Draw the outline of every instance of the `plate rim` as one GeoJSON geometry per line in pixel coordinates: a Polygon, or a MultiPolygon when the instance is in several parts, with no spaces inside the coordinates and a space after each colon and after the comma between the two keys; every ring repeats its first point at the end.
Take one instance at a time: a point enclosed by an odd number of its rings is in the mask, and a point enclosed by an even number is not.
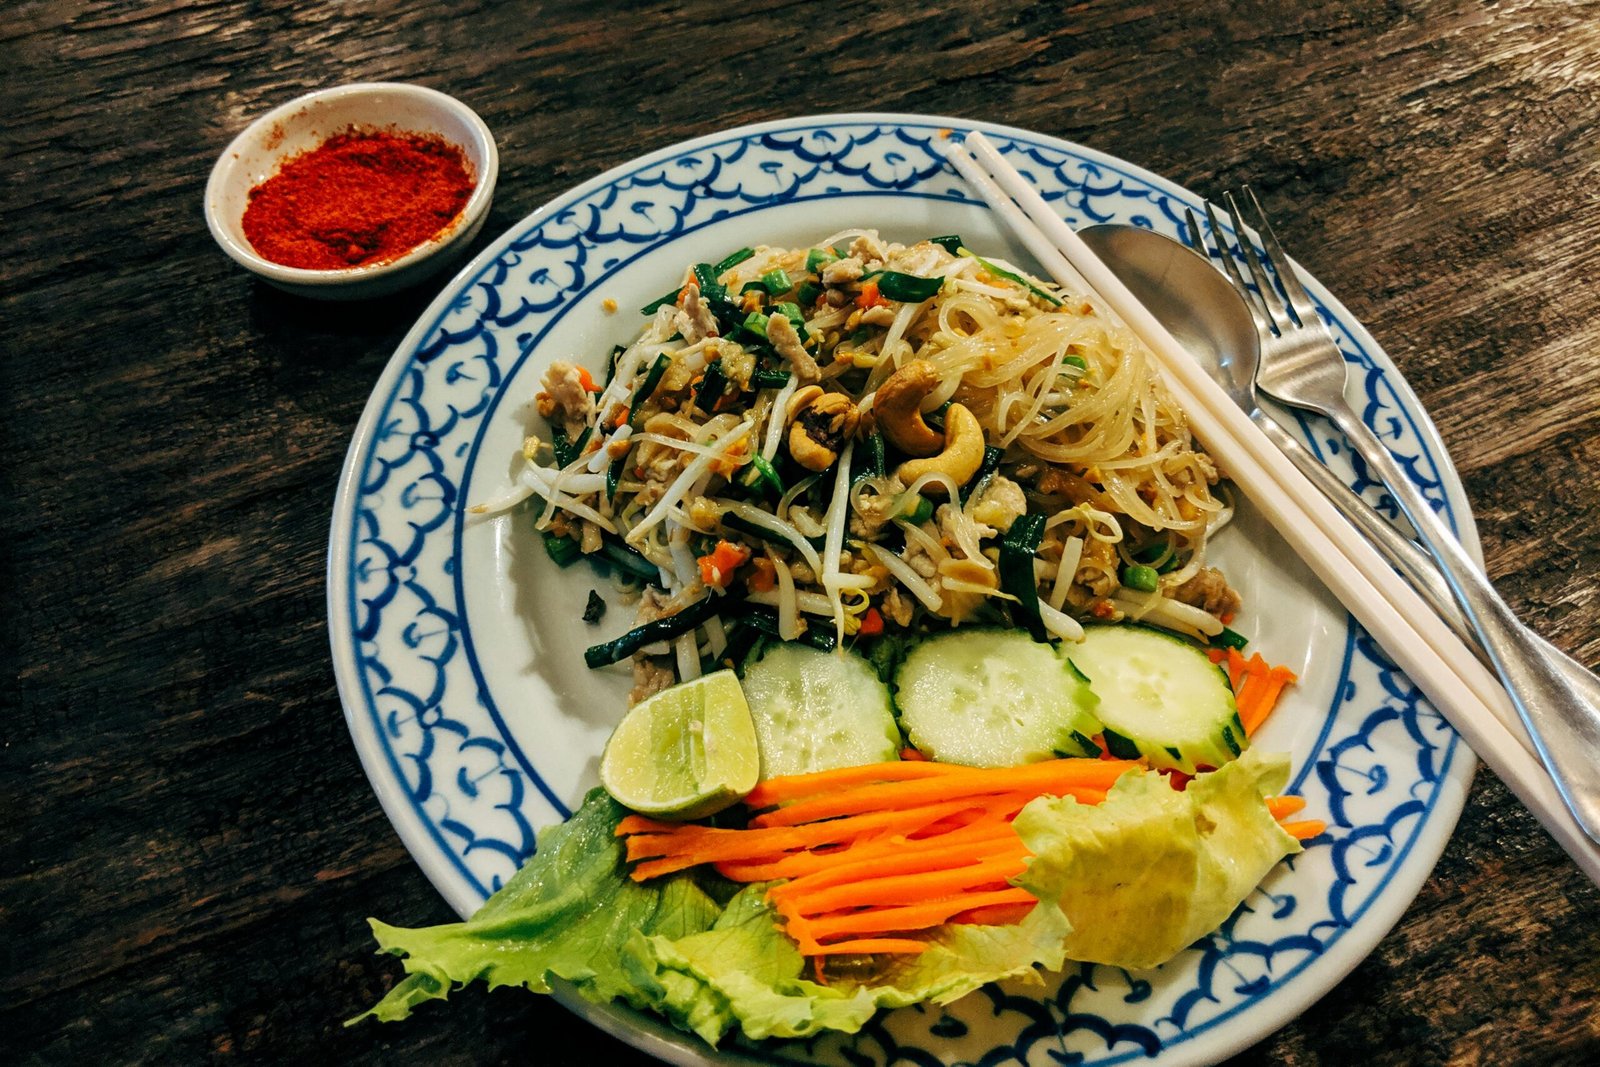
{"type": "MultiPolygon", "coordinates": [[[[510,225],[445,284],[401,340],[372,387],[341,465],[327,550],[327,602],[330,649],[342,710],[365,774],[388,819],[426,877],[459,915],[475,909],[480,900],[461,876],[435,826],[427,825],[403,790],[403,780],[358,719],[364,697],[355,641],[348,615],[353,589],[346,583],[360,479],[377,424],[419,347],[439,326],[452,307],[519,237],[541,220],[603,187],[677,156],[766,133],[823,126],[870,125],[925,129],[976,129],[1063,149],[1187,201],[1195,193],[1141,166],[1080,143],[1023,128],[965,118],[897,112],[846,112],[796,116],[734,127],[671,143],[624,161],[556,195],[510,225]]],[[[1477,759],[1457,736],[1454,755],[1463,768],[1442,770],[1434,819],[1444,804],[1452,805],[1447,831],[1407,842],[1411,856],[1370,904],[1361,922],[1342,936],[1355,938],[1359,949],[1328,970],[1329,980],[1278,985],[1269,995],[1281,1008],[1272,1027],[1234,1041],[1213,1033],[1213,1040],[1170,1047],[1169,1064],[1195,1062],[1198,1051],[1211,1061],[1250,1046],[1293,1020],[1367,958],[1411,904],[1455,831],[1477,759]]],[[[1402,373],[1361,321],[1319,283],[1315,293],[1349,328],[1355,343],[1382,368],[1411,426],[1434,462],[1449,512],[1469,553],[1482,560],[1475,523],[1458,473],[1435,424],[1402,373]]],[[[675,1063],[785,1063],[722,1050],[687,1048],[676,1029],[653,1016],[590,1003],[568,990],[557,990],[557,999],[587,1022],[651,1054],[675,1063]]]]}

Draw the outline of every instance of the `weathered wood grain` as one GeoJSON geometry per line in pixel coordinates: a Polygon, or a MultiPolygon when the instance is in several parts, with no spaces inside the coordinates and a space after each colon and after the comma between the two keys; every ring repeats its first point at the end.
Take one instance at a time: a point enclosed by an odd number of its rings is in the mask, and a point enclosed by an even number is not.
{"type": "MultiPolygon", "coordinates": [[[[11,594],[0,628],[6,679],[0,773],[3,1045],[39,1062],[644,1062],[542,998],[472,991],[399,1027],[339,1028],[394,980],[395,968],[371,955],[362,919],[372,913],[424,923],[449,917],[377,809],[346,736],[328,661],[322,595],[329,506],[345,446],[377,373],[431,291],[348,309],[310,305],[259,287],[218,252],[200,219],[201,191],[211,163],[233,133],[260,112],[308,88],[373,78],[423,82],[462,97],[487,118],[502,147],[500,194],[482,242],[568,186],[646,150],[742,122],[826,110],[897,109],[980,117],[1080,140],[1207,191],[1251,181],[1303,260],[1374,331],[1432,411],[1474,501],[1489,571],[1527,619],[1587,664],[1600,663],[1600,308],[1592,241],[1600,217],[1600,3],[1369,0],[1035,4],[675,3],[521,5],[78,1],[13,3],[1,23],[0,336],[0,586],[11,594]]],[[[1600,897],[1491,775],[1482,772],[1439,868],[1378,951],[1302,1018],[1240,1057],[1240,1064],[1600,1063],[1600,897]]]]}

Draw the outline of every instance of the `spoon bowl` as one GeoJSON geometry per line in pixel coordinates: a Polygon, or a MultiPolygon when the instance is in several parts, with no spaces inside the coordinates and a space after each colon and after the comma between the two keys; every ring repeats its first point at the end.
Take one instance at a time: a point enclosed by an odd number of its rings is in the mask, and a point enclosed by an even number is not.
{"type": "Polygon", "coordinates": [[[1246,413],[1254,412],[1258,407],[1254,384],[1260,353],[1259,340],[1245,300],[1206,258],[1180,242],[1150,230],[1123,224],[1100,224],[1077,230],[1079,236],[1205,369],[1246,413]]]}

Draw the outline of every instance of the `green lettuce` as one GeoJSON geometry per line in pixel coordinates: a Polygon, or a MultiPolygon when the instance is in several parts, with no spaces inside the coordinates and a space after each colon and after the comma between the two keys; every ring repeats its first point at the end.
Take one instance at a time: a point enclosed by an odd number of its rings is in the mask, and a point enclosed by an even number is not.
{"type": "Polygon", "coordinates": [[[1064,951],[1071,959],[1139,969],[1157,966],[1219,926],[1282,857],[1300,851],[1300,843],[1275,821],[1262,799],[1284,789],[1289,771],[1287,756],[1262,755],[1253,748],[1221,769],[1195,777],[1181,793],[1156,774],[1123,775],[1101,805],[1081,805],[1071,798],[1039,798],[1026,805],[1014,825],[1034,857],[1017,882],[1041,899],[1058,902],[1071,924],[1064,951]]]}
{"type": "Polygon", "coordinates": [[[534,992],[549,993],[552,978],[567,979],[591,1000],[632,999],[635,989],[623,963],[623,947],[640,934],[680,937],[710,928],[723,909],[692,877],[678,877],[637,884],[625,875],[623,845],[613,834],[625,810],[596,788],[568,821],[541,834],[537,853],[467,921],[417,929],[397,928],[376,920],[368,920],[381,950],[402,956],[408,976],[365,1015],[384,1021],[403,1020],[418,1003],[447,997],[452,988],[480,980],[492,987],[518,984],[534,992]]]}
{"type": "Polygon", "coordinates": [[[751,1039],[807,1037],[825,1030],[856,1032],[879,1010],[923,1002],[948,1003],[989,982],[1059,970],[1069,958],[1139,968],[1156,966],[1222,923],[1278,859],[1300,847],[1269,814],[1261,797],[1283,789],[1288,762],[1250,752],[1221,770],[1195,778],[1181,794],[1157,774],[1125,774],[1098,807],[1042,797],[1024,808],[1015,825],[1034,856],[1017,882],[1041,900],[1022,922],[1004,926],[950,925],[931,932],[924,952],[830,960],[827,985],[811,979],[810,963],[786,935],[760,884],[744,887],[687,872],[636,884],[628,877],[624,849],[614,830],[626,811],[597,788],[568,822],[542,833],[536,855],[467,922],[405,930],[370,920],[380,949],[401,956],[408,976],[360,1019],[401,1020],[416,1006],[475,980],[549,993],[553,979],[565,979],[591,1001],[616,1000],[657,1013],[714,1045],[734,1029],[751,1039]]]}
{"type": "Polygon", "coordinates": [[[1022,923],[1005,926],[955,925],[938,930],[920,955],[861,957],[861,969],[820,984],[803,976],[810,970],[795,944],[781,931],[776,914],[764,900],[766,886],[756,885],[739,892],[711,930],[676,939],[656,935],[629,947],[635,981],[654,999],[656,1008],[682,1028],[693,1030],[712,1044],[735,1025],[750,1039],[805,1037],[823,1030],[856,1032],[881,1008],[901,1007],[925,1001],[948,1003],[992,981],[1018,977],[1039,977],[1038,967],[1056,971],[1064,964],[1063,941],[1069,927],[1060,909],[1052,903],[1039,904],[1022,923]]]}
{"type": "Polygon", "coordinates": [[[401,956],[408,976],[360,1019],[402,1020],[418,1005],[476,980],[548,993],[552,979],[565,979],[591,1001],[623,1000],[637,1008],[655,1011],[714,1045],[735,1027],[752,1039],[805,1036],[824,1030],[857,1031],[881,1008],[925,1001],[949,1002],[988,982],[1060,968],[1068,923],[1054,904],[1037,907],[1023,923],[1007,926],[953,925],[935,933],[929,949],[916,956],[862,958],[863,971],[822,985],[807,978],[808,964],[765,900],[765,885],[749,885],[732,896],[725,908],[689,873],[635,883],[627,876],[623,847],[613,831],[625,811],[597,788],[568,822],[544,832],[536,855],[468,921],[408,930],[369,920],[381,950],[401,956]]]}

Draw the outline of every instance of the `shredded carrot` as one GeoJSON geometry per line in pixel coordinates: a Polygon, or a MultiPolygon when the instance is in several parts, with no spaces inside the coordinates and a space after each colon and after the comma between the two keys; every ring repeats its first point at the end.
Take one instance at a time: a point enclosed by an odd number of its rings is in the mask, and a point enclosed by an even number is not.
{"type": "Polygon", "coordinates": [[[958,896],[911,905],[878,908],[802,919],[798,923],[780,907],[779,911],[790,927],[798,925],[816,942],[837,937],[918,930],[942,924],[955,914],[977,908],[1000,904],[1036,903],[1037,899],[1025,889],[1008,888],[986,892],[962,894],[958,896]]]}
{"type": "Polygon", "coordinates": [[[577,368],[577,373],[580,385],[585,392],[598,393],[602,391],[601,387],[595,383],[589,370],[585,367],[581,366],[577,368]]]}
{"type": "Polygon", "coordinates": [[[769,890],[769,897],[775,899],[816,893],[833,887],[857,884],[875,876],[908,875],[940,870],[962,862],[974,862],[1017,851],[1023,847],[1020,839],[1007,822],[979,827],[980,832],[960,831],[924,841],[897,840],[892,847],[877,846],[863,853],[795,877],[769,890]]]}
{"type": "Polygon", "coordinates": [[[958,765],[919,760],[904,759],[772,778],[759,783],[745,798],[745,804],[753,810],[792,802],[809,797],[867,784],[959,774],[969,769],[958,765]]]}
{"type": "Polygon", "coordinates": [[[789,805],[751,820],[751,825],[765,827],[788,826],[895,806],[923,805],[938,799],[1007,793],[1066,795],[1078,788],[1106,789],[1122,774],[1139,765],[1133,761],[1112,761],[1084,758],[1069,758],[1005,768],[961,770],[923,781],[872,784],[843,789],[789,805]]]}
{"type": "Polygon", "coordinates": [[[1280,821],[1286,817],[1297,813],[1305,808],[1306,802],[1303,797],[1295,796],[1278,796],[1265,799],[1267,808],[1274,818],[1280,821]]]}
{"type": "MultiPolygon", "coordinates": [[[[814,958],[842,954],[922,952],[929,942],[902,935],[949,923],[1011,924],[1021,921],[1037,903],[1035,896],[1009,883],[1026,868],[1030,853],[1011,823],[1021,809],[1040,796],[1073,796],[1083,803],[1098,804],[1121,775],[1142,765],[1139,761],[1073,758],[1008,768],[972,768],[932,762],[918,758],[770,779],[745,798],[755,815],[744,830],[670,822],[628,814],[617,826],[635,882],[709,863],[733,882],[773,882],[766,895],[803,954],[814,958]]],[[[1321,821],[1281,822],[1306,806],[1300,797],[1273,797],[1266,802],[1272,816],[1301,841],[1324,831],[1321,821]]],[[[1273,698],[1287,680],[1288,672],[1239,658],[1241,681],[1274,684],[1273,698]]],[[[1255,706],[1241,696],[1240,709],[1255,706]]]]}
{"type": "Polygon", "coordinates": [[[1227,657],[1227,651],[1220,648],[1209,648],[1206,654],[1211,663],[1220,665],[1227,657]]]}
{"type": "Polygon", "coordinates": [[[1258,652],[1247,659],[1236,649],[1228,649],[1226,655],[1228,673],[1241,721],[1247,736],[1252,735],[1271,713],[1285,686],[1297,680],[1295,674],[1286,667],[1269,665],[1258,652]]]}
{"type": "Polygon", "coordinates": [[[949,921],[954,924],[968,924],[997,926],[1019,924],[1032,910],[1038,901],[1009,904],[994,904],[968,910],[952,916],[949,921]]]}
{"type": "Polygon", "coordinates": [[[974,806],[974,800],[966,798],[904,810],[879,811],[807,825],[741,830],[713,828],[686,824],[666,832],[629,833],[626,844],[628,860],[658,860],[652,864],[640,864],[631,872],[635,881],[704,863],[732,860],[766,860],[778,858],[784,852],[851,841],[865,833],[894,827],[909,833],[957,811],[974,806]]]}
{"type": "Polygon", "coordinates": [[[928,757],[918,749],[908,747],[901,750],[900,757],[902,761],[928,761],[928,757]]]}
{"type": "Polygon", "coordinates": [[[886,855],[907,856],[920,849],[973,844],[984,840],[1008,845],[1015,836],[1008,820],[988,816],[934,836],[914,837],[892,832],[863,837],[848,845],[827,850],[814,849],[787,854],[779,859],[762,862],[729,862],[716,864],[718,871],[734,882],[769,881],[779,878],[797,880],[848,867],[858,871],[862,869],[852,865],[864,864],[869,874],[886,855]]]}
{"type": "MultiPolygon", "coordinates": [[[[796,913],[809,916],[851,908],[912,905],[986,886],[1001,886],[1024,870],[1027,851],[1019,837],[1013,849],[973,861],[969,857],[946,869],[894,873],[807,892],[802,890],[771,897],[775,904],[782,903],[796,913]]],[[[891,862],[887,857],[880,865],[887,870],[891,862]]]]}
{"type": "Polygon", "coordinates": [[[1321,820],[1305,820],[1301,821],[1285,822],[1281,824],[1284,830],[1303,842],[1319,835],[1326,831],[1326,824],[1321,820]]]}

